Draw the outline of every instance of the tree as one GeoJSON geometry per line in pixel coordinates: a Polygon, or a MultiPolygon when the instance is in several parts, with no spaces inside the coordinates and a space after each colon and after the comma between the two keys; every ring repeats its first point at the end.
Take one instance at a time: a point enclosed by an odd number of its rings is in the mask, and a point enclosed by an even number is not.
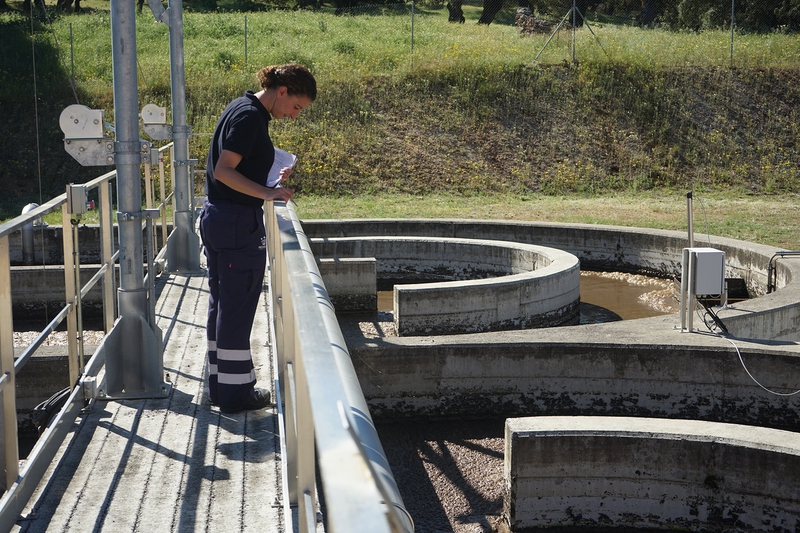
{"type": "MultiPolygon", "coordinates": [[[[480,18],[479,19],[478,24],[484,24],[489,25],[494,19],[497,14],[503,7],[503,0],[484,0],[484,8],[480,18]]],[[[519,0],[519,7],[526,7],[530,9],[533,7],[530,0],[519,0]]]]}
{"type": "Polygon", "coordinates": [[[641,13],[641,25],[647,27],[653,24],[655,20],[658,13],[658,0],[644,0],[641,13]]]}

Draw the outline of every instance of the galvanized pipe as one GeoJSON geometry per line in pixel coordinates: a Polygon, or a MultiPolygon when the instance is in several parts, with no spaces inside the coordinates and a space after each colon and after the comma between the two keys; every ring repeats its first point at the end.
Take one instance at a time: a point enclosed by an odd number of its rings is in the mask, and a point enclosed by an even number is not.
{"type": "Polygon", "coordinates": [[[182,0],[169,0],[169,36],[171,68],[172,118],[172,136],[174,147],[173,174],[174,182],[175,206],[174,219],[175,229],[170,237],[167,247],[168,268],[170,272],[198,272],[200,268],[200,256],[199,240],[194,231],[194,206],[192,165],[189,159],[188,141],[191,133],[191,127],[187,125],[182,6],[182,0]]]}
{"type": "MultiPolygon", "coordinates": [[[[30,220],[21,228],[22,244],[22,248],[23,264],[28,265],[33,265],[35,261],[34,228],[34,221],[30,220]]],[[[26,214],[39,206],[35,203],[28,203],[22,210],[21,214],[26,214]]]]}
{"type": "Polygon", "coordinates": [[[117,171],[120,282],[118,296],[120,319],[106,339],[112,348],[106,363],[107,399],[162,397],[169,391],[163,382],[163,356],[160,330],[149,320],[147,291],[144,284],[143,241],[142,230],[143,214],[141,196],[141,177],[142,151],[147,147],[139,140],[139,125],[135,13],[135,4],[127,0],[111,0],[111,24],[115,132],[114,154],[117,171]]]}
{"type": "Polygon", "coordinates": [[[120,254],[120,289],[123,293],[143,291],[144,272],[142,258],[143,243],[141,229],[141,180],[140,176],[141,154],[139,138],[137,67],[136,54],[135,4],[124,0],[111,0],[111,34],[112,40],[114,115],[116,140],[114,148],[118,179],[117,183],[119,212],[120,254]]]}
{"type": "MultiPolygon", "coordinates": [[[[118,293],[121,327],[136,323],[139,316],[146,316],[146,294],[144,286],[143,243],[141,228],[141,190],[140,167],[141,161],[139,135],[135,16],[135,3],[124,0],[111,0],[111,24],[115,134],[116,140],[114,147],[117,175],[118,221],[119,225],[120,281],[118,293]]],[[[123,337],[129,341],[121,343],[121,357],[109,359],[109,369],[118,379],[109,379],[112,392],[140,390],[143,381],[142,368],[140,364],[141,345],[138,332],[131,326],[129,331],[123,331],[123,337]]]]}

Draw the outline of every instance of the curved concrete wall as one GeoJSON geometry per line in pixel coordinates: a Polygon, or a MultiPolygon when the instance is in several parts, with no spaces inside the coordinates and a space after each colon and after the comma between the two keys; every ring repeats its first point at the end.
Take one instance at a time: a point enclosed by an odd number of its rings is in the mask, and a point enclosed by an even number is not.
{"type": "Polygon", "coordinates": [[[800,486],[796,482],[800,474],[800,435],[791,432],[737,425],[654,419],[633,419],[622,417],[539,417],[507,420],[506,426],[505,478],[507,485],[504,506],[512,531],[519,532],[539,528],[582,528],[594,530],[610,527],[647,528],[659,527],[687,531],[749,531],[794,532],[800,527],[800,486]]]}
{"type": "MultiPolygon", "coordinates": [[[[303,226],[309,238],[373,236],[406,236],[460,238],[500,240],[544,246],[564,250],[578,257],[583,269],[596,270],[625,271],[657,275],[668,278],[681,276],[682,249],[689,245],[686,233],[674,231],[594,225],[504,221],[450,220],[419,219],[411,220],[383,219],[379,220],[318,220],[304,221],[303,226]]],[[[742,338],[795,341],[800,338],[800,280],[800,261],[782,260],[777,261],[776,276],[778,291],[765,295],[767,270],[770,259],[779,249],[747,242],[712,236],[697,236],[696,243],[726,251],[726,278],[743,278],[751,296],[761,296],[741,303],[720,313],[732,335],[742,338]]]]}
{"type": "Polygon", "coordinates": [[[785,429],[800,428],[800,397],[777,396],[764,390],[747,375],[741,360],[762,385],[783,393],[800,389],[800,348],[794,343],[774,344],[732,340],[701,333],[680,333],[677,314],[666,317],[595,325],[483,334],[407,338],[387,337],[365,339],[353,327],[344,330],[352,360],[374,417],[384,419],[427,417],[499,417],[545,415],[602,415],[677,418],[748,424],[785,429]],[[627,322],[640,322],[628,328],[627,322]]]}
{"type": "Polygon", "coordinates": [[[377,259],[377,277],[399,280],[441,279],[462,280],[420,284],[399,284],[394,286],[394,319],[398,335],[448,334],[462,332],[492,331],[561,325],[577,321],[579,317],[580,266],[575,256],[557,249],[500,241],[427,237],[423,238],[398,236],[312,239],[312,249],[318,258],[336,258],[369,257],[377,259]]]}

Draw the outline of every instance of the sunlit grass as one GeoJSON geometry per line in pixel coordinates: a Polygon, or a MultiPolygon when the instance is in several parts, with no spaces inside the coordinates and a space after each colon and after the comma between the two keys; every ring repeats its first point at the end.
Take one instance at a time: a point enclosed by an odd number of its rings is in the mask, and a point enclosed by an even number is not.
{"type": "MultiPolygon", "coordinates": [[[[223,83],[237,84],[257,66],[292,61],[303,62],[330,82],[360,76],[403,74],[414,68],[440,69],[465,64],[476,65],[535,64],[534,58],[541,52],[538,63],[556,63],[572,59],[572,30],[563,27],[545,47],[549,35],[521,36],[515,27],[505,25],[449,24],[445,9],[416,10],[413,22],[409,11],[390,15],[338,16],[328,12],[278,10],[261,13],[184,13],[184,38],[187,79],[198,78],[201,82],[225,72],[223,83]]],[[[575,56],[578,61],[608,61],[657,67],[696,66],[729,66],[731,62],[731,37],[728,31],[679,32],[593,22],[575,32],[575,56]]],[[[111,79],[110,17],[108,13],[96,12],[89,14],[59,16],[54,25],[60,43],[69,43],[69,26],[79,41],[74,42],[76,74],[83,82],[111,79]]],[[[800,51],[800,38],[794,35],[773,33],[758,35],[736,35],[733,45],[734,65],[740,67],[795,67],[800,51]]],[[[137,16],[137,45],[141,71],[141,83],[148,84],[168,77],[169,54],[168,27],[157,23],[147,11],[137,16]]]]}
{"type": "MultiPolygon", "coordinates": [[[[729,31],[678,32],[596,22],[575,31],[565,28],[551,34],[521,35],[512,24],[514,7],[507,7],[495,25],[478,25],[479,3],[466,4],[467,24],[448,24],[445,6],[416,6],[412,20],[410,6],[362,6],[348,15],[335,15],[332,10],[277,10],[254,13],[184,13],[185,71],[188,121],[193,131],[189,152],[204,167],[210,134],[223,107],[247,89],[255,89],[255,71],[265,65],[295,61],[311,66],[319,82],[319,98],[295,121],[270,124],[273,141],[300,156],[294,179],[300,195],[354,196],[407,193],[592,195],[659,190],[730,190],[772,194],[800,192],[798,109],[789,103],[797,98],[797,59],[800,55],[800,36],[779,34],[735,35],[733,70],[729,31]],[[775,86],[780,87],[780,98],[773,97],[775,86]]],[[[67,76],[73,70],[80,103],[105,110],[106,120],[113,123],[110,15],[97,4],[91,13],[55,15],[52,36],[48,25],[40,23],[35,39],[48,75],[39,76],[52,131],[63,102],[71,100],[67,76]]],[[[169,31],[145,9],[136,17],[139,106],[154,102],[171,112],[169,31]]],[[[55,181],[70,173],[57,132],[49,134],[56,140],[43,150],[43,160],[62,153],[55,181]]],[[[29,85],[10,75],[4,90],[20,109],[29,85]]],[[[14,152],[14,175],[35,167],[32,141],[23,157],[14,152]]],[[[28,31],[20,14],[0,14],[0,22],[18,17],[11,27],[22,44],[28,31]]],[[[31,68],[20,59],[15,72],[31,68]]],[[[21,131],[36,132],[34,124],[25,124],[21,131]]],[[[3,66],[18,58],[7,55],[3,66]]]]}
{"type": "MultiPolygon", "coordinates": [[[[685,195],[677,192],[670,194],[646,193],[626,193],[603,197],[557,196],[534,194],[521,195],[487,194],[471,197],[452,194],[413,195],[401,194],[331,198],[312,195],[298,200],[297,212],[301,219],[383,218],[455,218],[489,220],[511,220],[611,225],[682,231],[687,231],[687,207],[685,195]]],[[[755,198],[722,193],[695,194],[693,218],[696,237],[701,240],[705,234],[744,240],[791,250],[800,249],[800,211],[797,207],[800,197],[793,195],[776,198],[755,198]]]]}

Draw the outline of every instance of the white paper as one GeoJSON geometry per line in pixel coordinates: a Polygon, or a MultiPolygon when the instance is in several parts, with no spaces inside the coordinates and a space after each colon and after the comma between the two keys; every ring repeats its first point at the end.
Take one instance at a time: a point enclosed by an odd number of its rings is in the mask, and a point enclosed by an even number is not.
{"type": "Polygon", "coordinates": [[[267,186],[270,187],[275,187],[280,185],[280,171],[284,168],[288,167],[293,168],[297,160],[296,156],[282,149],[275,147],[275,156],[274,163],[270,170],[268,175],[267,186]]]}

